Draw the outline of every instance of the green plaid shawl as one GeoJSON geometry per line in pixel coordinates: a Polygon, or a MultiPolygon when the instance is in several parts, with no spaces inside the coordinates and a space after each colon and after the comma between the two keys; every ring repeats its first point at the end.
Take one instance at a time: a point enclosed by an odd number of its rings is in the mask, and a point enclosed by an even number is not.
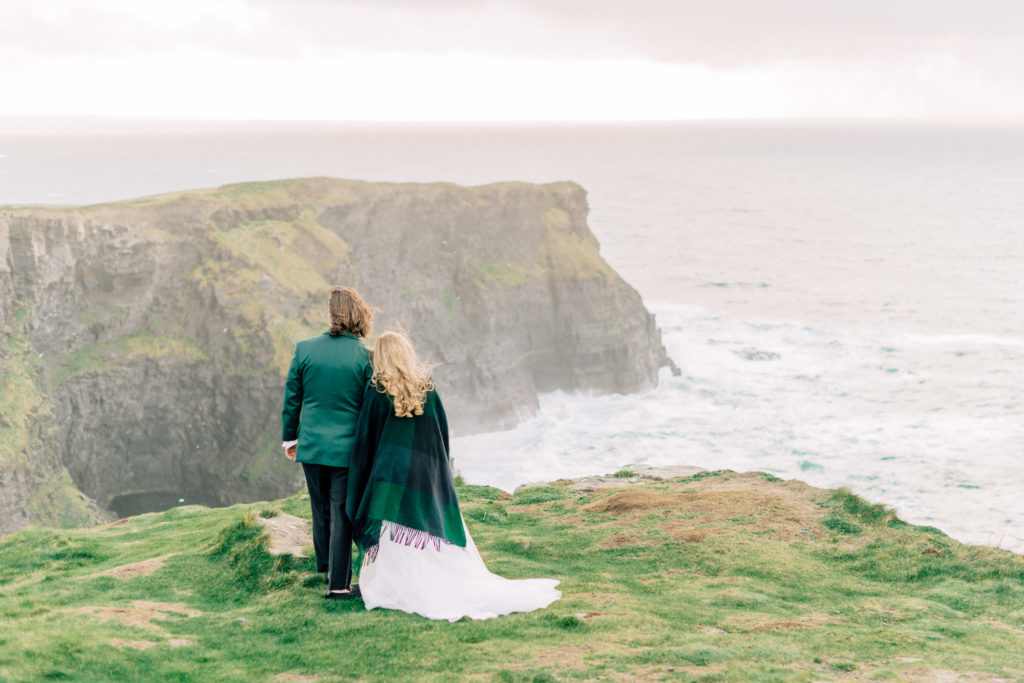
{"type": "Polygon", "coordinates": [[[356,432],[356,444],[351,455],[346,510],[354,525],[354,538],[362,553],[374,560],[382,529],[390,534],[392,540],[421,548],[449,543],[465,548],[466,539],[449,463],[449,446],[447,422],[442,403],[434,390],[427,395],[423,415],[412,417],[395,417],[391,397],[368,384],[365,390],[356,432]]]}

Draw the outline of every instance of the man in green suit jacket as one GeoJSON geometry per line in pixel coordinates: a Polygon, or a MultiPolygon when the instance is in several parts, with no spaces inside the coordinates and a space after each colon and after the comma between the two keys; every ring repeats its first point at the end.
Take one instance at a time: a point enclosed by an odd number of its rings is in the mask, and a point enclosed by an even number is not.
{"type": "Polygon", "coordinates": [[[282,442],[287,457],[302,464],[312,507],[312,532],[318,570],[327,574],[328,587],[327,598],[340,599],[356,596],[351,586],[352,527],[345,513],[350,457],[365,386],[372,372],[368,351],[361,340],[369,334],[373,311],[354,289],[343,287],[332,287],[329,300],[330,330],[324,334],[301,341],[297,344],[286,382],[282,415],[282,442]]]}

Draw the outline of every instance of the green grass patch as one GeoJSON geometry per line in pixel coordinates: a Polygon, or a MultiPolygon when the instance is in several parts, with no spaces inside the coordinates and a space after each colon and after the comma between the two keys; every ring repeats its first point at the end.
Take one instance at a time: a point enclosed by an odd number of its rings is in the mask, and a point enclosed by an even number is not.
{"type": "Polygon", "coordinates": [[[866,524],[884,524],[896,519],[894,511],[881,504],[873,504],[869,503],[846,488],[840,488],[832,491],[825,501],[825,505],[833,509],[841,511],[846,514],[854,517],[866,524]]]}
{"type": "Polygon", "coordinates": [[[480,288],[505,287],[511,287],[528,282],[533,279],[541,277],[544,273],[543,269],[535,264],[531,264],[529,268],[514,262],[490,262],[477,265],[469,275],[469,279],[476,283],[480,288]]]}
{"type": "Polygon", "coordinates": [[[516,493],[514,497],[513,505],[524,505],[544,503],[552,501],[563,500],[571,497],[570,492],[563,487],[557,486],[540,486],[529,488],[516,493]]]}
{"type": "Polygon", "coordinates": [[[1019,632],[1024,620],[1024,557],[991,548],[966,546],[909,525],[868,524],[853,511],[827,506],[831,493],[799,490],[752,475],[728,474],[729,481],[718,478],[630,486],[650,507],[613,514],[595,509],[612,494],[601,492],[577,498],[561,484],[529,488],[513,496],[489,487],[457,485],[468,526],[490,569],[510,578],[559,578],[564,597],[543,611],[452,624],[385,610],[366,611],[360,602],[324,602],[322,580],[310,559],[270,555],[259,518],[284,513],[309,517],[309,499],[302,493],[280,501],[215,509],[187,506],[131,518],[105,528],[72,530],[27,529],[0,541],[0,679],[14,681],[62,680],[287,680],[289,676],[315,676],[319,680],[628,680],[815,681],[853,674],[869,681],[944,669],[1016,678],[1024,674],[1019,632]],[[784,531],[768,536],[740,524],[728,508],[706,507],[699,516],[689,505],[709,505],[708,495],[741,496],[747,491],[821,501],[820,513],[857,521],[863,532],[815,542],[784,531]],[[117,579],[114,568],[156,558],[161,562],[150,574],[117,579]],[[703,537],[678,533],[681,528],[706,532],[703,537]]]}
{"type": "Polygon", "coordinates": [[[841,534],[849,534],[853,535],[862,533],[863,528],[846,516],[834,513],[828,513],[821,521],[822,525],[831,530],[841,534]]]}
{"type": "Polygon", "coordinates": [[[161,358],[170,356],[189,362],[207,360],[207,354],[192,341],[151,334],[147,330],[106,342],[92,345],[80,351],[65,357],[58,363],[51,377],[54,386],[58,386],[70,378],[88,372],[102,372],[119,364],[128,362],[138,357],[153,358],[161,358]]]}
{"type": "Polygon", "coordinates": [[[686,477],[679,478],[676,481],[680,483],[690,483],[702,481],[702,480],[715,477],[728,477],[728,475],[735,474],[733,470],[717,470],[713,471],[702,471],[686,477]]]}

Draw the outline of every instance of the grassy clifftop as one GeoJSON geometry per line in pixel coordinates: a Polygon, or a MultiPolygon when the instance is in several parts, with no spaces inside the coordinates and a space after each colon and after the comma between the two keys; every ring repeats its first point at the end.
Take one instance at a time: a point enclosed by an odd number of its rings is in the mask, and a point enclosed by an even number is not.
{"type": "Polygon", "coordinates": [[[912,526],[842,490],[826,491],[756,473],[713,472],[668,481],[633,480],[622,472],[621,485],[582,493],[563,481],[510,495],[488,487],[459,486],[465,517],[491,569],[508,577],[553,577],[562,580],[563,598],[546,610],[480,622],[438,623],[402,613],[364,610],[359,602],[335,604],[321,600],[323,586],[308,559],[270,554],[260,518],[286,513],[306,516],[308,502],[301,494],[280,501],[216,509],[182,507],[88,531],[25,530],[0,541],[0,679],[333,681],[352,678],[529,681],[609,678],[613,680],[1019,680],[1024,673],[1024,557],[991,548],[961,545],[934,529],[912,526]]]}

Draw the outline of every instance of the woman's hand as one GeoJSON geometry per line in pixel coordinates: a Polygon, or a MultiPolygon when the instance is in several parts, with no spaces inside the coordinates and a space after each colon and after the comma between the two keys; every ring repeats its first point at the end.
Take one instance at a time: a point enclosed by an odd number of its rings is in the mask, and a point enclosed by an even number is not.
{"type": "Polygon", "coordinates": [[[297,445],[293,445],[285,449],[285,455],[290,461],[295,462],[297,455],[297,445]]]}

